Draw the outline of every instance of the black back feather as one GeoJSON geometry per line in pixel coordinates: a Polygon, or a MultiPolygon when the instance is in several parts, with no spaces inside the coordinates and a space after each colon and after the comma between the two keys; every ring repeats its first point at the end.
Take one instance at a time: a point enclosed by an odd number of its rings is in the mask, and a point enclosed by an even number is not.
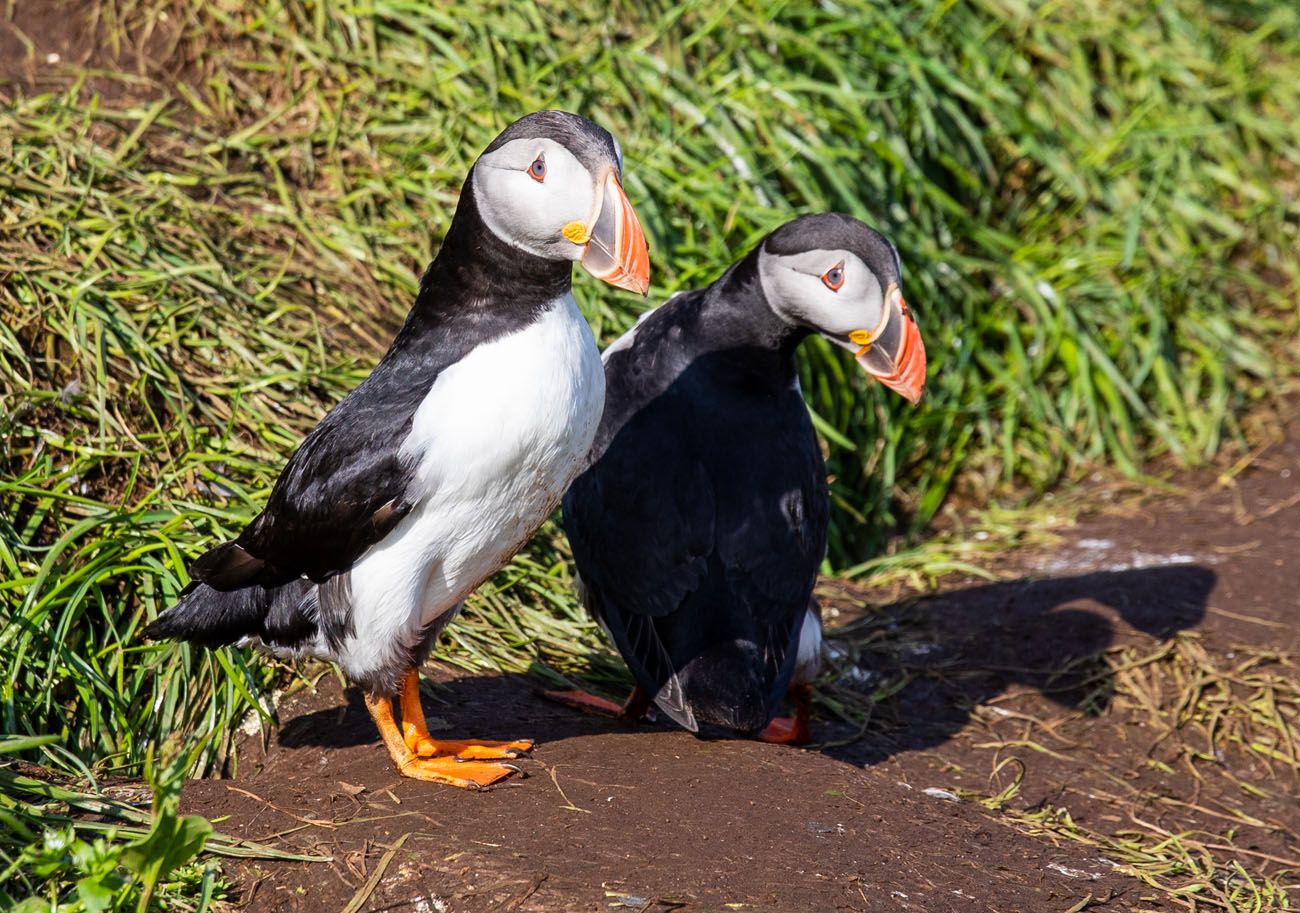
{"type": "Polygon", "coordinates": [[[707,288],[676,296],[639,323],[631,345],[610,353],[606,360],[607,401],[590,468],[575,481],[564,501],[564,523],[584,585],[586,605],[608,628],[638,683],[655,697],[660,709],[689,730],[704,722],[746,732],[760,729],[775,714],[793,673],[801,626],[825,550],[829,505],[824,465],[808,413],[795,384],[794,350],[807,333],[784,322],[768,307],[756,276],[756,251],[707,288]]]}

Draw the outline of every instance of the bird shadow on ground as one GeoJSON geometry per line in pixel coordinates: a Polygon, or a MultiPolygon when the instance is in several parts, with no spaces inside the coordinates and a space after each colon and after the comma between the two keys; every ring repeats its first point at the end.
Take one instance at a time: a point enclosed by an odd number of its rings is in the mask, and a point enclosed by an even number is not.
{"type": "MultiPolygon", "coordinates": [[[[852,591],[839,594],[834,584],[820,592],[824,607],[839,607],[851,620],[828,631],[829,661],[839,680],[822,690],[823,700],[867,706],[871,721],[860,733],[846,722],[814,720],[814,732],[827,756],[857,765],[874,764],[899,752],[932,748],[949,739],[966,724],[973,709],[1014,687],[1032,688],[1064,707],[1098,713],[1108,705],[1113,683],[1104,653],[1117,642],[1121,623],[1152,638],[1164,639],[1201,622],[1217,578],[1214,572],[1198,565],[1182,564],[1010,581],[970,587],[880,607],[864,607],[852,591]],[[890,696],[873,701],[870,696],[882,690],[890,696]]],[[[635,727],[570,711],[541,699],[541,680],[526,674],[467,676],[423,683],[424,705],[434,737],[508,739],[533,736],[540,743],[621,730],[653,732],[672,727],[662,723],[635,727]]],[[[338,748],[378,742],[378,735],[357,689],[350,688],[344,706],[309,712],[288,721],[277,733],[284,747],[320,746],[338,748]]]]}
{"type": "MultiPolygon", "coordinates": [[[[1159,641],[1198,625],[1204,616],[1218,575],[1199,565],[1181,564],[1050,577],[1032,577],[965,588],[869,610],[829,635],[831,665],[841,673],[832,691],[872,693],[891,681],[890,697],[873,705],[871,724],[863,737],[826,749],[831,756],[857,764],[876,763],[900,751],[929,749],[947,740],[966,724],[974,708],[1016,687],[1033,689],[1065,708],[1098,714],[1108,706],[1114,684],[1105,652],[1117,643],[1123,625],[1159,641]]],[[[824,603],[835,604],[834,588],[824,603]]]]}

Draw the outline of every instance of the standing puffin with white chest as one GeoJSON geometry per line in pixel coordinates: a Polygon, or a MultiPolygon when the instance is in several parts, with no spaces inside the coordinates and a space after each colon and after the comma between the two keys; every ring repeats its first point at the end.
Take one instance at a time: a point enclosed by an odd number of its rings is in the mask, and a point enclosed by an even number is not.
{"type": "Polygon", "coordinates": [[[644,294],[649,282],[648,254],[639,223],[621,187],[621,152],[612,135],[582,117],[548,110],[518,119],[492,142],[470,170],[441,249],[423,277],[417,298],[393,344],[369,376],[326,415],[299,447],[274,485],[267,507],[235,538],[195,560],[183,598],[148,627],[147,637],[184,639],[204,645],[255,644],[287,656],[309,655],[332,660],[367,693],[367,704],[396,768],[405,776],[478,788],[508,776],[515,768],[491,760],[513,758],[533,747],[531,742],[456,742],[431,739],[420,704],[418,667],[469,594],[510,559],[549,514],[585,461],[602,413],[605,385],[598,349],[571,293],[571,264],[576,261],[605,282],[644,294]],[[400,729],[392,705],[399,695],[400,729]]]}
{"type": "Polygon", "coordinates": [[[623,707],[581,692],[550,692],[548,696],[583,709],[638,718],[653,704],[691,732],[707,724],[783,742],[807,742],[810,684],[820,666],[821,622],[812,592],[826,549],[829,501],[823,458],[797,380],[795,350],[814,332],[851,351],[866,372],[913,403],[920,399],[927,370],[920,332],[902,297],[899,256],[889,240],[852,217],[828,214],[799,218],[778,229],[707,288],[680,293],[649,314],[605,352],[607,400],[589,469],[579,476],[564,499],[564,524],[577,563],[584,603],[611,635],[638,685],[623,707]],[[797,712],[794,721],[772,719],[793,682],[797,712]]]}

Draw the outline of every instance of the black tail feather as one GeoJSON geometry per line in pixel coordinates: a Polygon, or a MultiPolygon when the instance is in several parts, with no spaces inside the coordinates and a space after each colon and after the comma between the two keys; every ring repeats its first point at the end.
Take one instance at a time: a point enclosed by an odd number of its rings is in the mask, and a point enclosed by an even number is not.
{"type": "Polygon", "coordinates": [[[258,637],[284,645],[296,643],[314,632],[315,624],[310,615],[300,610],[314,585],[306,579],[297,579],[281,585],[269,587],[254,585],[221,591],[203,582],[191,583],[178,602],[145,628],[144,635],[151,639],[179,639],[209,647],[215,647],[234,643],[245,637],[258,637]]]}
{"type": "Polygon", "coordinates": [[[235,540],[213,548],[198,558],[190,565],[189,572],[192,580],[204,582],[222,590],[229,590],[254,583],[267,584],[278,582],[267,575],[272,571],[263,560],[250,554],[235,540]]]}
{"type": "Polygon", "coordinates": [[[772,711],[767,695],[770,688],[765,678],[765,668],[755,644],[745,641],[730,641],[712,645],[686,664],[680,674],[682,690],[696,720],[738,732],[753,732],[761,729],[771,719],[772,711]]]}

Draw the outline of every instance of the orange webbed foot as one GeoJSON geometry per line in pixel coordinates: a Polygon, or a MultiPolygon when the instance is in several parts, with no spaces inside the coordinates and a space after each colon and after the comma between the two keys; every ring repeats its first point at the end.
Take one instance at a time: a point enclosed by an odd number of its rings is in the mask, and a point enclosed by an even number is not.
{"type": "Polygon", "coordinates": [[[803,745],[811,742],[811,732],[806,720],[797,717],[779,717],[772,720],[756,737],[760,741],[775,744],[803,745]]]}
{"type": "Polygon", "coordinates": [[[524,777],[523,771],[513,765],[475,761],[461,761],[454,757],[411,757],[398,766],[402,776],[425,781],[437,782],[461,788],[478,790],[486,788],[517,773],[524,777]]]}
{"type": "Polygon", "coordinates": [[[395,716],[392,698],[380,695],[367,695],[366,702],[393,763],[402,776],[470,789],[483,789],[517,773],[523,776],[523,772],[513,764],[486,761],[516,758],[533,748],[531,739],[506,742],[467,740],[438,740],[430,736],[420,702],[418,670],[410,670],[399,694],[402,719],[400,726],[395,716]]]}
{"type": "Polygon", "coordinates": [[[789,692],[795,707],[795,714],[791,717],[779,717],[774,719],[755,737],[761,741],[776,744],[805,745],[812,741],[810,721],[813,691],[810,684],[797,684],[790,687],[789,692]]]}
{"type": "Polygon", "coordinates": [[[412,670],[406,677],[400,697],[402,736],[407,749],[415,756],[421,758],[452,757],[464,760],[482,760],[515,759],[532,750],[533,740],[496,741],[486,740],[445,740],[433,738],[429,733],[420,698],[418,671],[412,670]]]}
{"type": "Polygon", "coordinates": [[[518,758],[531,751],[534,746],[533,740],[496,741],[486,740],[443,740],[425,736],[412,740],[415,744],[407,743],[412,752],[419,757],[452,757],[464,760],[489,760],[518,758]]]}
{"type": "Polygon", "coordinates": [[[543,696],[547,699],[584,713],[615,718],[620,717],[624,709],[622,705],[582,690],[576,689],[567,690],[548,690],[543,692],[543,696]]]}

